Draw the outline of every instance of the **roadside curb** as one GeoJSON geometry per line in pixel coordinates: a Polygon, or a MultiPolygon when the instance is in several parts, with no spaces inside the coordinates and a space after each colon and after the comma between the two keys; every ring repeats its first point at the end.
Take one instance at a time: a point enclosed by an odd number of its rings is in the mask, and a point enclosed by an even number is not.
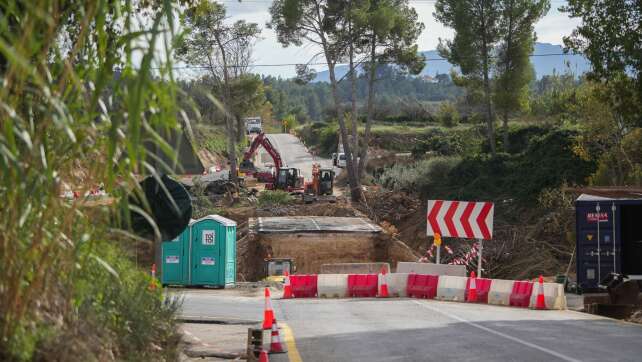
{"type": "Polygon", "coordinates": [[[197,316],[179,316],[176,320],[181,323],[207,324],[233,325],[255,325],[261,322],[257,320],[252,320],[229,318],[219,317],[197,316]]]}

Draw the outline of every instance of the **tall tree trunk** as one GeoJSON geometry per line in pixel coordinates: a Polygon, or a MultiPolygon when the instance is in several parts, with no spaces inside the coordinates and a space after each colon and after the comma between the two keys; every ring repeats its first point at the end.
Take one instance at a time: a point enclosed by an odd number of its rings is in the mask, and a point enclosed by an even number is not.
{"type": "MultiPolygon", "coordinates": [[[[514,2],[511,0],[509,3],[509,19],[507,35],[506,44],[506,51],[507,60],[505,66],[505,73],[508,74],[512,67],[511,61],[514,54],[512,47],[513,45],[512,38],[514,31],[513,26],[514,6],[514,2]]],[[[508,123],[508,116],[509,111],[505,105],[503,115],[503,129],[504,133],[503,140],[503,148],[505,152],[508,152],[509,146],[508,123]]]]}
{"type": "Polygon", "coordinates": [[[216,34],[215,38],[221,54],[223,69],[224,84],[223,88],[223,103],[225,108],[224,113],[226,124],[228,159],[230,164],[229,179],[232,182],[236,183],[237,179],[236,143],[236,133],[234,129],[234,119],[230,112],[231,107],[229,106],[231,92],[230,91],[230,85],[225,48],[221,42],[219,37],[216,34]]]}
{"type": "Polygon", "coordinates": [[[239,144],[242,140],[243,142],[244,132],[244,126],[242,117],[238,114],[235,115],[236,125],[236,140],[239,144]]]}
{"type": "MultiPolygon", "coordinates": [[[[341,142],[342,142],[346,159],[348,178],[350,189],[351,200],[358,203],[361,199],[361,187],[358,178],[356,177],[350,144],[343,114],[341,111],[340,100],[338,95],[337,84],[335,73],[335,57],[332,55],[328,45],[328,41],[323,33],[319,33],[324,55],[328,64],[328,68],[331,84],[331,88],[335,111],[336,111],[340,130],[341,142]]],[[[317,6],[316,10],[318,19],[322,19],[320,7],[319,7],[317,2],[317,6]]]]}
{"type": "Polygon", "coordinates": [[[370,61],[370,65],[368,79],[367,115],[363,143],[363,147],[361,148],[361,152],[358,170],[358,177],[362,177],[365,173],[366,165],[367,167],[368,156],[367,154],[369,141],[374,114],[374,86],[376,74],[376,35],[373,28],[373,30],[370,41],[371,42],[370,61]]]}
{"type": "Polygon", "coordinates": [[[356,176],[351,149],[351,145],[349,139],[344,117],[341,111],[339,95],[338,94],[334,65],[331,58],[326,50],[326,58],[329,64],[328,67],[331,83],[331,87],[334,104],[337,114],[340,131],[341,140],[343,145],[344,153],[346,157],[346,167],[348,175],[348,181],[350,188],[351,200],[357,202],[361,200],[361,186],[356,176]]]}
{"type": "Polygon", "coordinates": [[[355,168],[355,173],[358,180],[360,179],[360,175],[358,172],[359,142],[358,129],[358,117],[357,113],[356,92],[356,71],[354,63],[354,49],[353,44],[354,43],[350,42],[349,51],[349,66],[350,72],[351,94],[351,123],[353,143],[353,164],[355,168]]]}
{"type": "Polygon", "coordinates": [[[496,156],[496,150],[494,130],[494,120],[492,106],[490,83],[490,76],[489,51],[487,41],[488,31],[486,21],[483,10],[483,5],[481,6],[482,38],[482,48],[483,74],[483,82],[485,103],[486,109],[487,127],[488,139],[492,155],[496,156]]]}

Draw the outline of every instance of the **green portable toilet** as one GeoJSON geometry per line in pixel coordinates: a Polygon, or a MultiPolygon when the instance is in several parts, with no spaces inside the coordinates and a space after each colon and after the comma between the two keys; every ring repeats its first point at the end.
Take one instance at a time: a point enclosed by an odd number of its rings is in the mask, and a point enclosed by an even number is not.
{"type": "Polygon", "coordinates": [[[190,285],[203,285],[219,287],[235,284],[236,268],[236,222],[217,215],[208,215],[194,222],[191,226],[190,253],[191,257],[190,275],[190,285]]]}
{"type": "Polygon", "coordinates": [[[191,220],[187,227],[173,240],[163,242],[161,248],[162,252],[161,281],[162,285],[189,285],[189,266],[190,268],[189,248],[191,236],[191,226],[196,220],[191,220]]]}

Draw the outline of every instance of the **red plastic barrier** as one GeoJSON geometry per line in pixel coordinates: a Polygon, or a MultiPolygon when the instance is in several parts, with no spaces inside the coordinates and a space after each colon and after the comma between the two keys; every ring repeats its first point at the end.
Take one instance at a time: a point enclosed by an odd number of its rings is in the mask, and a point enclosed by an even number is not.
{"type": "MultiPolygon", "coordinates": [[[[488,295],[491,285],[492,279],[480,278],[475,278],[475,282],[477,297],[477,303],[488,303],[488,295]]],[[[466,285],[465,301],[468,301],[469,290],[471,279],[472,278],[468,278],[466,285]]]]}
{"type": "Polygon", "coordinates": [[[410,297],[433,299],[436,295],[439,277],[438,275],[414,274],[409,274],[407,281],[407,296],[410,297]]]}
{"type": "Polygon", "coordinates": [[[378,285],[378,274],[349,274],[348,277],[348,296],[353,297],[376,297],[377,293],[378,285]]]}
{"type": "Polygon", "coordinates": [[[531,296],[533,288],[533,283],[528,281],[514,281],[513,288],[510,296],[509,303],[511,306],[524,307],[529,307],[530,301],[531,296]]]}
{"type": "Polygon", "coordinates": [[[317,296],[317,283],[318,275],[290,275],[290,280],[292,292],[294,298],[311,298],[317,296]]]}

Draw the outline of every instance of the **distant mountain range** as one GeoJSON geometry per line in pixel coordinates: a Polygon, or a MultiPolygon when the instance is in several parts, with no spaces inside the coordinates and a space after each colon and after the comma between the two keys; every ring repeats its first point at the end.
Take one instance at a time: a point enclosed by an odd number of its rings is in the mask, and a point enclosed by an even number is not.
{"type": "MultiPolygon", "coordinates": [[[[558,73],[564,73],[568,67],[576,75],[582,74],[590,70],[590,63],[583,55],[563,54],[563,46],[546,43],[541,43],[537,42],[534,47],[534,51],[531,60],[535,70],[538,80],[545,75],[550,75],[554,72],[558,73]]],[[[422,53],[427,60],[426,65],[419,76],[427,75],[434,76],[437,74],[448,74],[453,66],[439,55],[437,50],[422,51],[422,53]]],[[[329,75],[328,71],[319,71],[312,82],[329,82],[329,75]]],[[[348,71],[348,65],[340,65],[335,68],[337,78],[343,77],[348,71]]]]}

